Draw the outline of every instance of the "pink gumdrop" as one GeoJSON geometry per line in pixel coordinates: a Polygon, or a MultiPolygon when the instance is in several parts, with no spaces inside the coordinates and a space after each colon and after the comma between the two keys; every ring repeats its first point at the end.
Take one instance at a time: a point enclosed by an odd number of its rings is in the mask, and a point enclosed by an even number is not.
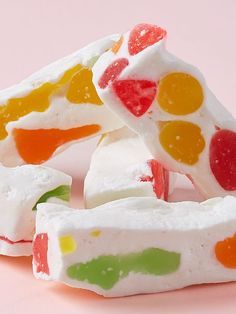
{"type": "Polygon", "coordinates": [[[40,233],[42,234],[37,234],[37,235],[33,243],[33,255],[34,263],[36,267],[36,272],[42,272],[48,275],[49,275],[49,269],[47,260],[48,242],[48,237],[47,233],[40,233]]]}
{"type": "Polygon", "coordinates": [[[153,159],[152,159],[147,161],[147,163],[151,170],[152,174],[152,176],[148,176],[146,175],[141,177],[140,180],[142,182],[152,182],[153,188],[154,193],[156,194],[157,198],[164,198],[164,200],[168,200],[169,186],[169,174],[168,170],[167,170],[155,160],[153,159]]]}
{"type": "Polygon", "coordinates": [[[228,191],[236,191],[236,133],[232,131],[228,130],[218,130],[214,135],[211,140],[210,147],[210,165],[212,172],[217,180],[221,187],[228,191]]]}
{"type": "Polygon", "coordinates": [[[133,30],[131,31],[128,43],[128,48],[130,55],[135,55],[142,51],[148,47],[156,43],[161,40],[166,36],[167,32],[163,29],[155,25],[145,24],[137,24],[139,25],[135,26],[133,30]]]}
{"type": "Polygon", "coordinates": [[[106,88],[109,84],[115,80],[129,63],[129,62],[126,58],[122,58],[117,60],[116,60],[108,66],[100,78],[98,82],[99,87],[103,89],[106,88]]]}
{"type": "Polygon", "coordinates": [[[155,97],[157,89],[157,85],[155,82],[146,80],[135,80],[129,79],[131,80],[116,80],[113,84],[113,90],[124,105],[134,116],[139,117],[143,115],[147,111],[151,105],[155,97]]]}

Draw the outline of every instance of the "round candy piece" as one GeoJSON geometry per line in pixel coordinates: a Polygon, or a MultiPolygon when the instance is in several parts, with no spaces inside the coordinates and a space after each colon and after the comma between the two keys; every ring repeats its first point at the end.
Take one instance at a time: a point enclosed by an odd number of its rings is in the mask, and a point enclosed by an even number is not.
{"type": "Polygon", "coordinates": [[[192,113],[199,109],[203,102],[204,97],[202,88],[199,82],[192,76],[186,73],[177,72],[169,74],[162,78],[159,83],[159,88],[157,98],[158,103],[163,110],[171,114],[180,115],[184,115],[192,113]]]}
{"type": "Polygon", "coordinates": [[[233,236],[228,238],[227,238],[222,241],[217,242],[216,246],[215,247],[215,252],[217,260],[223,265],[228,268],[236,268],[236,235],[233,236]]]}
{"type": "Polygon", "coordinates": [[[134,116],[139,117],[143,115],[147,111],[151,105],[155,97],[157,88],[156,83],[152,81],[144,80],[134,80],[116,80],[113,84],[113,89],[115,93],[124,105],[134,116]]]}
{"type": "Polygon", "coordinates": [[[127,59],[126,58],[122,58],[117,60],[116,60],[108,66],[101,77],[98,82],[99,87],[103,89],[105,88],[119,76],[124,69],[129,63],[127,59]]]}
{"type": "Polygon", "coordinates": [[[199,155],[203,150],[205,146],[205,142],[203,136],[201,135],[201,131],[200,127],[195,124],[189,122],[181,121],[172,121],[165,123],[161,131],[159,136],[160,138],[160,142],[162,146],[171,156],[171,157],[179,162],[184,163],[189,165],[193,165],[199,160],[199,155]]]}
{"type": "Polygon", "coordinates": [[[131,32],[129,38],[128,44],[128,48],[130,55],[135,55],[152,45],[163,39],[166,35],[167,34],[165,30],[155,25],[145,24],[138,24],[131,32]]]}
{"type": "Polygon", "coordinates": [[[210,166],[213,173],[216,179],[223,189],[230,191],[236,191],[236,133],[232,131],[228,130],[218,130],[214,135],[211,140],[210,147],[210,166]]]}

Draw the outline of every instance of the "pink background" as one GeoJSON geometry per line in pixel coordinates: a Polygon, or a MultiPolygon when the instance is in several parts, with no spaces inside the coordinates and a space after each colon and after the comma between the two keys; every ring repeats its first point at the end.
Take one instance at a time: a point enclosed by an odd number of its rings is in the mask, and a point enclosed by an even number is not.
{"type": "MultiPolygon", "coordinates": [[[[108,34],[125,31],[137,23],[146,22],[158,24],[168,30],[168,46],[171,51],[187,61],[199,67],[206,77],[208,84],[225,106],[236,115],[235,93],[236,53],[236,0],[199,0],[195,1],[185,0],[121,0],[117,1],[109,0],[90,1],[70,0],[0,0],[0,36],[1,40],[0,55],[0,88],[4,88],[16,83],[41,67],[53,61],[66,55],[98,38],[108,34]]],[[[93,314],[109,314],[122,313],[126,314],[173,313],[215,313],[236,313],[236,284],[231,283],[193,287],[178,291],[153,295],[131,297],[116,299],[105,299],[89,292],[74,289],[58,284],[50,282],[36,281],[31,274],[31,258],[12,258],[0,256],[0,314],[24,313],[93,314]]],[[[63,170],[73,176],[73,206],[82,206],[82,193],[83,179],[87,170],[91,154],[95,146],[95,140],[73,146],[63,154],[51,160],[48,164],[63,170]]],[[[190,189],[182,183],[181,189],[185,191],[186,195],[196,197],[190,189]]]]}

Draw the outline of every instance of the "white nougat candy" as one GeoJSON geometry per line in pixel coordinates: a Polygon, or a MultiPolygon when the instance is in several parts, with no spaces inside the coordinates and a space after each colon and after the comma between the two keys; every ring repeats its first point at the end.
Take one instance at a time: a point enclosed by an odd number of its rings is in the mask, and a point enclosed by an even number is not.
{"type": "Polygon", "coordinates": [[[101,54],[112,46],[117,38],[116,34],[99,40],[47,66],[18,84],[0,92],[0,161],[6,166],[15,166],[24,163],[39,164],[49,159],[54,155],[60,152],[72,143],[116,129],[120,128],[123,124],[113,113],[104,106],[96,91],[92,81],[92,73],[91,69],[94,63],[101,54]]]}
{"type": "Polygon", "coordinates": [[[84,191],[85,203],[87,208],[92,208],[114,200],[133,196],[155,196],[162,199],[167,199],[169,192],[169,185],[173,186],[173,174],[170,175],[170,183],[169,180],[169,172],[162,166],[155,161],[146,147],[138,136],[127,128],[125,127],[104,135],[101,140],[97,148],[93,154],[89,170],[85,179],[84,186],[84,191]]]}
{"type": "Polygon", "coordinates": [[[65,206],[50,204],[42,204],[38,205],[36,228],[33,249],[33,265],[34,273],[37,278],[59,281],[71,286],[91,290],[99,294],[110,297],[159,292],[182,288],[194,284],[224,282],[236,280],[235,232],[236,228],[236,198],[232,196],[212,199],[202,203],[190,202],[169,203],[152,197],[144,197],[130,198],[114,201],[90,210],[74,210],[65,206]]]}
{"type": "Polygon", "coordinates": [[[207,198],[219,196],[236,195],[236,167],[235,163],[236,147],[236,120],[216,98],[208,87],[202,74],[198,69],[173,55],[166,48],[165,43],[166,31],[156,25],[138,24],[130,31],[124,34],[112,49],[102,54],[92,69],[94,74],[93,80],[98,93],[106,105],[118,115],[126,125],[138,134],[143,140],[155,159],[169,170],[187,175],[202,194],[207,198]]]}
{"type": "Polygon", "coordinates": [[[35,225],[36,207],[38,203],[48,202],[68,204],[70,196],[71,177],[59,171],[47,167],[27,165],[14,168],[7,168],[0,165],[0,245],[0,254],[12,256],[26,256],[32,254],[32,241],[35,230],[35,225]]]}

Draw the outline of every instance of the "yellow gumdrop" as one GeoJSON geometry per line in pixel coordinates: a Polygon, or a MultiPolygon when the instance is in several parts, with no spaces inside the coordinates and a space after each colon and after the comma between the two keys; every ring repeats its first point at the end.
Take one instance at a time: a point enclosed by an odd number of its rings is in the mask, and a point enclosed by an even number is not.
{"type": "Polygon", "coordinates": [[[64,235],[66,236],[61,236],[59,239],[60,248],[62,253],[64,254],[68,254],[72,253],[76,250],[77,246],[76,242],[73,237],[74,236],[68,235],[64,235]]]}
{"type": "Polygon", "coordinates": [[[101,230],[97,230],[99,229],[95,230],[94,230],[90,232],[90,235],[93,237],[99,237],[101,234],[101,230]]]}
{"type": "Polygon", "coordinates": [[[66,96],[69,101],[76,104],[85,103],[95,104],[98,105],[102,105],[102,102],[97,93],[92,81],[92,73],[91,69],[84,67],[79,71],[79,72],[72,77],[66,96]]]}
{"type": "Polygon", "coordinates": [[[111,49],[111,50],[114,54],[118,54],[117,53],[122,45],[123,41],[124,41],[124,37],[122,35],[119,40],[116,42],[114,44],[111,49]]]}
{"type": "Polygon", "coordinates": [[[204,97],[202,88],[200,84],[197,79],[190,75],[186,73],[176,72],[167,75],[160,80],[159,85],[159,89],[158,93],[157,100],[161,108],[165,111],[171,114],[180,115],[184,115],[192,113],[199,109],[202,104],[204,97]]]}
{"type": "Polygon", "coordinates": [[[45,83],[31,91],[30,93],[22,97],[12,98],[8,100],[6,104],[0,106],[0,140],[4,139],[7,135],[6,126],[9,122],[18,120],[20,118],[32,112],[43,112],[49,108],[50,102],[50,97],[53,93],[57,92],[67,84],[71,79],[82,67],[80,64],[78,64],[65,72],[59,80],[53,83],[45,83]]]}
{"type": "Polygon", "coordinates": [[[162,128],[159,136],[160,142],[163,147],[176,161],[190,165],[194,165],[199,159],[199,155],[203,150],[205,146],[205,141],[202,135],[201,136],[201,131],[200,127],[195,124],[189,122],[181,121],[171,121],[164,124],[162,128]]]}

